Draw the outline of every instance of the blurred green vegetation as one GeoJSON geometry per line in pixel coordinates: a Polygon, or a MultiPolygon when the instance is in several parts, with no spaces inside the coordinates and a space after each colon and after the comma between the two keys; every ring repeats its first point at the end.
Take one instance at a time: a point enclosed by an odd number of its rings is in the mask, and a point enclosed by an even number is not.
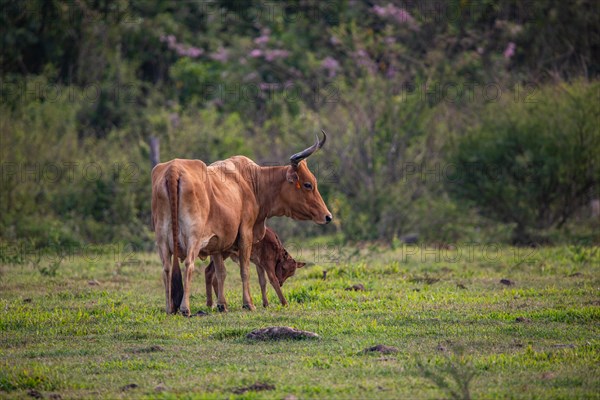
{"type": "Polygon", "coordinates": [[[599,243],[599,216],[593,217],[589,202],[600,197],[600,92],[599,87],[600,13],[594,0],[572,2],[511,0],[408,2],[291,1],[286,3],[254,1],[133,1],[1,0],[0,24],[2,28],[0,131],[1,146],[0,241],[27,240],[37,247],[122,241],[138,248],[151,248],[149,137],[159,137],[162,162],[174,158],[197,158],[209,162],[242,153],[263,164],[285,163],[290,155],[312,143],[314,133],[323,128],[331,135],[325,148],[308,162],[319,178],[320,190],[335,216],[335,223],[325,228],[281,219],[270,222],[283,236],[334,235],[348,240],[384,240],[392,244],[407,235],[418,235],[420,240],[447,242],[472,240],[599,243]]]}

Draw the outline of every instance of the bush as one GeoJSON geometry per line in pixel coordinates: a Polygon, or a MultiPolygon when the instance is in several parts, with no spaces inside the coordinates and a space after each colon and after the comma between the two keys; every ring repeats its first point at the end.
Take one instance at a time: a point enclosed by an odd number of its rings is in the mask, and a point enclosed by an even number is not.
{"type": "Polygon", "coordinates": [[[598,83],[588,84],[579,82],[572,85],[561,85],[544,89],[531,103],[514,103],[502,102],[488,107],[481,123],[457,141],[452,149],[449,159],[456,167],[456,173],[447,185],[450,193],[459,201],[466,200],[479,209],[482,214],[500,222],[514,223],[513,241],[517,243],[526,243],[535,240],[535,230],[560,227],[583,205],[587,203],[592,195],[598,196],[600,173],[600,127],[597,123],[598,108],[597,94],[600,87],[598,83]]]}

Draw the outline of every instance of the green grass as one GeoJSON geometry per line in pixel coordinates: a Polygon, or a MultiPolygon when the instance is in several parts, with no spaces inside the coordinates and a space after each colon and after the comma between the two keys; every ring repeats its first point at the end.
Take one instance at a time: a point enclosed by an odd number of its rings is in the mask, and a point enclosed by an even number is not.
{"type": "MultiPolygon", "coordinates": [[[[283,290],[291,306],[282,309],[273,290],[269,289],[270,308],[262,309],[257,279],[252,276],[252,295],[259,310],[251,313],[241,309],[241,285],[237,266],[228,262],[227,295],[230,313],[189,318],[165,315],[160,263],[156,254],[127,254],[127,261],[114,252],[91,256],[68,256],[50,276],[42,268],[56,261],[51,259],[0,267],[0,397],[23,398],[31,388],[47,396],[58,394],[63,398],[98,397],[121,398],[283,398],[291,394],[299,398],[450,398],[456,375],[475,374],[467,390],[472,398],[600,398],[600,252],[594,249],[585,250],[564,247],[533,249],[466,247],[456,250],[422,250],[412,247],[383,248],[374,245],[342,248],[316,242],[294,247],[299,260],[313,262],[284,284],[283,290]],[[320,340],[252,342],[244,337],[255,328],[284,325],[319,333],[320,340]],[[399,348],[396,354],[366,354],[361,351],[378,343],[399,348]],[[239,390],[258,383],[275,386],[274,391],[239,390]],[[367,291],[345,291],[346,287],[362,282],[367,291]],[[511,279],[514,286],[501,285],[501,278],[511,279]],[[89,280],[97,280],[100,285],[89,285],[89,280]],[[167,390],[156,391],[158,384],[167,390]],[[517,323],[517,317],[528,319],[517,323]]],[[[191,302],[192,311],[206,310],[202,266],[199,260],[191,302]]]]}

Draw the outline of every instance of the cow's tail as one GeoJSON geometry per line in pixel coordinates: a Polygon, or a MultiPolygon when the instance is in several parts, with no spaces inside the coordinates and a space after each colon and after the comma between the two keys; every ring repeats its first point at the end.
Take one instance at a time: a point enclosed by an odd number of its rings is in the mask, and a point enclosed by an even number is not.
{"type": "Polygon", "coordinates": [[[175,306],[175,310],[178,310],[181,304],[183,296],[183,288],[182,277],[179,262],[179,257],[178,253],[179,247],[178,235],[179,231],[178,221],[179,213],[179,172],[172,169],[171,170],[166,183],[170,206],[172,223],[173,249],[173,260],[171,274],[171,300],[175,306]]]}

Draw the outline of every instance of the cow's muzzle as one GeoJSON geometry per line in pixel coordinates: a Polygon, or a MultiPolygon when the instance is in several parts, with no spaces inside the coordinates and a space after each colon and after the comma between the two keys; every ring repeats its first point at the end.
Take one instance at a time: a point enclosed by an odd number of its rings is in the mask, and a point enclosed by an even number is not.
{"type": "Polygon", "coordinates": [[[325,223],[327,224],[331,222],[333,218],[331,214],[329,214],[325,216],[325,223]]]}

